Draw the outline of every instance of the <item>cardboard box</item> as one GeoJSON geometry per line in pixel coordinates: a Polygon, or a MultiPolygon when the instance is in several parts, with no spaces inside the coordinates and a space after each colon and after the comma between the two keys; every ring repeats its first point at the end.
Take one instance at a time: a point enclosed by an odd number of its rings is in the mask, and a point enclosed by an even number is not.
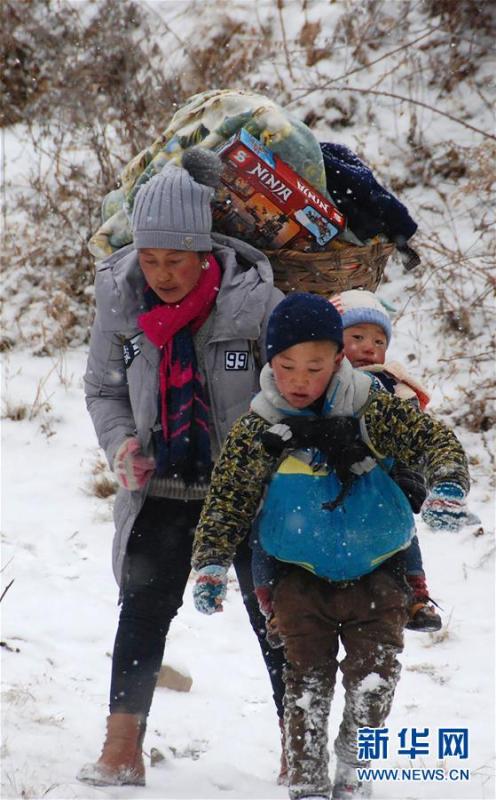
{"type": "Polygon", "coordinates": [[[245,130],[241,130],[217,151],[224,164],[221,189],[217,190],[213,208],[215,229],[222,232],[245,240],[258,247],[272,249],[287,247],[291,249],[316,250],[324,248],[346,225],[346,218],[330,201],[319,193],[287,164],[245,130]]]}

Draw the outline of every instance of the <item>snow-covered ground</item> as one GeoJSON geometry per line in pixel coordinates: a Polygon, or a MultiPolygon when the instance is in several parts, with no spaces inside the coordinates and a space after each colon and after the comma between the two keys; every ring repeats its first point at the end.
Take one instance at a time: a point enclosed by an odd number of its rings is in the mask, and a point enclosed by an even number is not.
{"type": "MultiPolygon", "coordinates": [[[[92,488],[102,458],[82,397],[86,347],[70,348],[56,357],[34,357],[28,342],[31,329],[44,313],[29,284],[4,311],[5,332],[24,340],[2,355],[2,593],[2,734],[2,798],[99,798],[219,800],[223,798],[274,799],[287,797],[287,790],[275,784],[279,759],[279,732],[264,666],[233,578],[224,614],[207,619],[193,609],[190,586],[168,638],[165,662],[188,672],[194,680],[189,694],[157,688],[144,749],[156,748],[166,757],[151,769],[147,760],[147,788],[89,788],[74,780],[80,765],[97,757],[103,739],[112,648],[118,614],[117,593],[109,562],[112,536],[111,499],[96,498],[92,488]]],[[[470,771],[470,780],[444,780],[374,781],[375,800],[494,800],[495,702],[494,491],[491,487],[493,432],[469,432],[459,419],[470,412],[482,384],[494,378],[494,369],[484,353],[490,350],[488,312],[483,276],[488,213],[473,186],[436,173],[430,185],[418,168],[429,149],[442,161],[453,145],[477,148],[482,138],[454,117],[491,131],[491,113],[481,96],[489,92],[488,63],[478,65],[477,86],[461,82],[439,102],[436,86],[422,77],[436,46],[438,18],[424,19],[420,3],[379,3],[397,21],[399,7],[405,10],[405,29],[381,40],[377,50],[367,51],[376,64],[353,73],[353,85],[406,94],[406,88],[426,106],[411,106],[390,98],[358,98],[352,126],[332,127],[338,112],[323,89],[304,97],[305,87],[322,83],[357,67],[353,46],[342,46],[306,71],[302,44],[290,78],[283,46],[275,63],[264,62],[253,80],[287,80],[287,98],[302,98],[290,107],[301,119],[312,110],[322,115],[314,130],[319,139],[340,142],[361,153],[389,186],[394,179],[405,187],[398,193],[419,224],[417,247],[431,265],[426,273],[404,274],[399,264],[390,263],[378,294],[397,309],[390,357],[403,362],[433,390],[431,410],[456,429],[469,455],[473,483],[469,507],[481,517],[483,533],[468,528],[457,534],[431,532],[418,522],[430,591],[443,610],[444,630],[434,635],[406,632],[402,676],[389,720],[390,756],[376,766],[470,771]],[[468,729],[469,758],[438,757],[437,738],[439,728],[468,729]],[[429,753],[412,759],[398,753],[400,731],[409,737],[428,728],[429,753]],[[457,331],[442,327],[442,292],[446,310],[470,310],[470,330],[463,341],[457,331]],[[389,57],[398,45],[425,35],[433,50],[414,50],[410,62],[389,57]],[[418,165],[405,141],[417,137],[418,165]]],[[[347,8],[365,15],[367,3],[287,0],[284,4],[287,41],[292,45],[301,27],[303,6],[308,23],[321,22],[324,36],[347,8]]],[[[195,4],[197,18],[182,13],[188,4],[147,2],[151,12],[160,11],[175,30],[174,57],[180,63],[179,33],[189,41],[208,14],[207,3],[195,4]]],[[[29,148],[20,127],[6,133],[6,188],[25,188],[29,148]]],[[[251,3],[233,0],[229,12],[252,25],[270,19],[281,30],[275,3],[258,0],[254,17],[251,3]]],[[[331,742],[338,729],[343,699],[339,686],[331,715],[331,742]]]]}

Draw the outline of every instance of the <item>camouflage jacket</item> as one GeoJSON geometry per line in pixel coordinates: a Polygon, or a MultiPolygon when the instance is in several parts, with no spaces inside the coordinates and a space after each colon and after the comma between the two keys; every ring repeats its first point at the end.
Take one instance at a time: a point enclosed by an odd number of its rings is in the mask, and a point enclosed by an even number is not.
{"type": "MultiPolygon", "coordinates": [[[[192,565],[197,570],[208,564],[230,565],[237,546],[249,533],[263,499],[265,489],[276,469],[280,459],[267,453],[262,445],[261,434],[272,424],[255,413],[249,412],[240,418],[231,429],[216,464],[195,537],[192,565]]],[[[470,484],[466,456],[460,443],[452,431],[439,421],[414,409],[410,404],[386,393],[380,392],[371,394],[362,418],[368,439],[379,458],[392,457],[407,465],[422,464],[428,489],[440,482],[454,481],[467,491],[470,484]]]]}

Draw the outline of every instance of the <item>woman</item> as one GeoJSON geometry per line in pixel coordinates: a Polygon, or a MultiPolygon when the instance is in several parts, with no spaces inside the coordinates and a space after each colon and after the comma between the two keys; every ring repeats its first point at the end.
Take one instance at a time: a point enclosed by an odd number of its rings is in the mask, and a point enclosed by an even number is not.
{"type": "MultiPolygon", "coordinates": [[[[134,243],[98,264],[96,282],[96,316],[92,331],[85,385],[87,404],[100,443],[120,485],[114,508],[116,531],[113,547],[113,565],[122,603],[113,656],[107,735],[99,761],[81,768],[78,779],[94,785],[145,784],[142,742],[170,623],[179,609],[190,570],[193,535],[208,487],[212,464],[231,425],[246,409],[258,386],[259,371],[265,358],[264,343],[267,318],[284,295],[273,286],[271,266],[263,254],[241,241],[211,234],[212,220],[210,204],[214,184],[220,174],[220,161],[212,152],[190,150],[183,159],[183,167],[168,165],[138,191],[132,216],[134,243]]],[[[253,592],[247,544],[237,551],[235,567],[247,612],[259,641],[270,676],[279,719],[282,715],[282,654],[269,648],[263,636],[264,626],[253,592]]]]}

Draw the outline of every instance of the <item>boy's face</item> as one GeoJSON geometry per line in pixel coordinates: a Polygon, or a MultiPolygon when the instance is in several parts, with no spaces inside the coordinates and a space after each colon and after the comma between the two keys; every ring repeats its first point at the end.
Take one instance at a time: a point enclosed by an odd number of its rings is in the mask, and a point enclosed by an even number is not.
{"type": "Polygon", "coordinates": [[[374,364],[383,364],[385,361],[385,356],[387,348],[387,338],[382,328],[375,324],[367,323],[346,327],[343,332],[344,352],[353,367],[361,367],[374,364]]]}
{"type": "Polygon", "coordinates": [[[278,390],[293,408],[302,409],[310,405],[317,400],[324,394],[333,375],[340,366],[343,356],[342,352],[338,354],[337,345],[330,341],[310,341],[297,344],[279,353],[273,357],[271,364],[278,390]]]}
{"type": "Polygon", "coordinates": [[[166,303],[172,304],[180,302],[196,285],[201,275],[201,258],[199,254],[194,252],[156,248],[147,248],[138,250],[139,264],[146,280],[151,289],[156,293],[158,297],[166,303]]]}

